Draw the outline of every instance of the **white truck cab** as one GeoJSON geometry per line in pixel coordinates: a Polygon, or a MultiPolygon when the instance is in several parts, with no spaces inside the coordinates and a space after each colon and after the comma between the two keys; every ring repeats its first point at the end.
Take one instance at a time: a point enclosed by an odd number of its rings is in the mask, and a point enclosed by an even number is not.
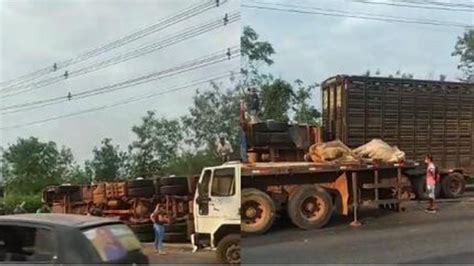
{"type": "Polygon", "coordinates": [[[241,201],[241,185],[240,180],[241,168],[239,163],[227,163],[221,166],[204,168],[198,182],[193,205],[195,234],[193,236],[193,244],[196,248],[207,247],[217,250],[217,255],[220,262],[232,264],[240,264],[240,225],[241,217],[239,212],[241,201]]]}

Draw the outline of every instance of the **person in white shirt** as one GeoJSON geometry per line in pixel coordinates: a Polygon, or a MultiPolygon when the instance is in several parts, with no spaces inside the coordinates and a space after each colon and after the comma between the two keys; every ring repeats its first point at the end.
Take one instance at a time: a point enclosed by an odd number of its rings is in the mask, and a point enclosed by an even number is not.
{"type": "Polygon", "coordinates": [[[218,155],[221,159],[223,163],[226,162],[230,160],[230,156],[233,152],[232,146],[231,145],[229,141],[227,141],[224,134],[220,134],[219,139],[217,143],[217,153],[218,155]]]}

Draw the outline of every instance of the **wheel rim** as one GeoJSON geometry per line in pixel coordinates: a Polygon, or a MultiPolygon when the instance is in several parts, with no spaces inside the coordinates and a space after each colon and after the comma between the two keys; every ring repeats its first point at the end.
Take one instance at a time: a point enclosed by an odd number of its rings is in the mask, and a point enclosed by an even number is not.
{"type": "Polygon", "coordinates": [[[235,243],[230,245],[229,246],[226,250],[225,254],[226,262],[232,264],[236,264],[240,263],[240,248],[238,244],[235,243]]]}
{"type": "Polygon", "coordinates": [[[252,200],[253,201],[248,201],[243,204],[242,207],[242,215],[241,219],[244,223],[248,225],[257,226],[264,221],[264,209],[262,208],[262,204],[252,200]]]}
{"type": "Polygon", "coordinates": [[[322,217],[324,212],[326,208],[327,207],[322,199],[318,196],[309,196],[303,200],[300,209],[303,218],[307,220],[312,221],[318,220],[322,217]]]}
{"type": "Polygon", "coordinates": [[[456,194],[460,193],[461,189],[462,186],[460,181],[455,178],[452,178],[449,183],[449,190],[452,194],[456,194]]]}

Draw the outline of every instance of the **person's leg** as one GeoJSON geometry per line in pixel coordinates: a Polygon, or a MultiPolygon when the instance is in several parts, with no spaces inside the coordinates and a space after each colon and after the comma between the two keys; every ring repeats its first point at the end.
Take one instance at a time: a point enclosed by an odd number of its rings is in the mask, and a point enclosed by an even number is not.
{"type": "Polygon", "coordinates": [[[159,251],[159,243],[160,235],[159,231],[158,224],[153,224],[154,234],[155,238],[154,236],[154,243],[155,249],[159,251]]]}
{"type": "Polygon", "coordinates": [[[158,243],[159,251],[162,254],[166,253],[164,251],[163,244],[164,236],[165,232],[164,227],[163,225],[158,225],[159,227],[159,239],[158,237],[159,241],[158,243]]]}

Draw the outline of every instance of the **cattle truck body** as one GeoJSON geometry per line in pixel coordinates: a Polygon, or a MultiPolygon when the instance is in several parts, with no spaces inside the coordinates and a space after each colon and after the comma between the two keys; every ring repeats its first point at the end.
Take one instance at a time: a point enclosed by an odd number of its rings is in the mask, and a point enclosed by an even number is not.
{"type": "Polygon", "coordinates": [[[339,75],[326,80],[322,85],[324,140],[340,139],[352,148],[359,146],[375,138],[380,138],[392,145],[396,145],[406,153],[407,159],[418,161],[423,161],[426,154],[432,154],[436,162],[444,170],[460,170],[467,176],[474,176],[474,83],[447,82],[407,79],[339,75]]]}

